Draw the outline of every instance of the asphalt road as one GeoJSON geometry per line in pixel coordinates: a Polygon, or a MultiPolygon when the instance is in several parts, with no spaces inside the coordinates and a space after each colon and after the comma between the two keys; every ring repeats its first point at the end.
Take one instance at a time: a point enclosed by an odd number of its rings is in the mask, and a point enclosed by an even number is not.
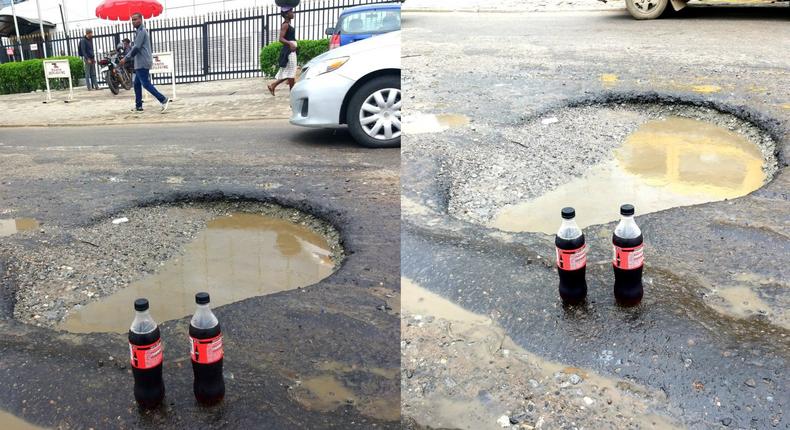
{"type": "MultiPolygon", "coordinates": [[[[167,390],[166,407],[154,413],[138,413],[132,395],[132,378],[126,363],[128,349],[125,336],[109,334],[74,335],[21,323],[9,317],[7,299],[0,320],[0,407],[35,424],[60,428],[189,428],[202,426],[237,428],[398,428],[398,421],[377,412],[364,415],[352,403],[331,411],[311,410],[295,400],[290,390],[303,378],[328,373],[318,368],[323,361],[338,362],[344,370],[329,372],[358,398],[398,408],[399,379],[379,369],[399,370],[398,319],[390,310],[377,310],[399,292],[399,150],[368,150],[355,145],[345,131],[306,130],[292,127],[282,120],[238,123],[58,128],[8,128],[0,130],[0,199],[4,217],[33,217],[48,226],[66,231],[106,218],[128,207],[188,200],[203,201],[258,200],[275,202],[311,213],[333,224],[340,232],[347,258],[335,274],[310,287],[249,299],[215,309],[226,339],[225,363],[227,392],[223,406],[210,409],[197,408],[193,400],[191,370],[179,351],[187,351],[186,319],[162,323],[163,338],[168,339],[164,367],[167,390]],[[175,184],[166,180],[174,175],[184,179],[175,184]]],[[[0,277],[5,294],[14,287],[15,274],[5,271],[12,254],[0,243],[0,277]]],[[[46,232],[26,244],[31,247],[45,246],[46,232]]]]}
{"type": "MultiPolygon", "coordinates": [[[[787,156],[790,145],[790,30],[788,8],[696,8],[670,19],[634,22],[625,11],[516,14],[413,13],[404,16],[404,90],[411,101],[406,111],[469,116],[472,125],[434,134],[411,135],[404,138],[402,185],[409,204],[403,206],[402,275],[477,313],[492,316],[519,345],[544,357],[665,392],[669,406],[657,412],[672,417],[690,428],[786,428],[790,381],[785,373],[790,357],[789,332],[758,317],[740,320],[715,312],[704,304],[702,296],[707,289],[730,282],[736,273],[752,274],[755,279],[780,280],[764,285],[775,308],[786,310],[790,246],[787,156]],[[680,103],[713,108],[753,122],[775,139],[781,169],[770,183],[750,195],[729,201],[673,209],[638,217],[649,250],[646,270],[646,297],[641,307],[627,311],[614,306],[611,295],[610,240],[614,225],[592,226],[584,232],[593,251],[588,260],[589,306],[569,311],[558,304],[553,258],[553,242],[549,236],[529,233],[506,234],[448,216],[449,199],[457,182],[492,167],[486,161],[499,129],[513,127],[567,105],[606,103],[647,103],[680,103]],[[616,85],[608,86],[600,77],[606,73],[618,76],[616,85]],[[762,258],[767,248],[775,258],[762,258]]],[[[533,175],[552,175],[550,167],[533,175]]]]}

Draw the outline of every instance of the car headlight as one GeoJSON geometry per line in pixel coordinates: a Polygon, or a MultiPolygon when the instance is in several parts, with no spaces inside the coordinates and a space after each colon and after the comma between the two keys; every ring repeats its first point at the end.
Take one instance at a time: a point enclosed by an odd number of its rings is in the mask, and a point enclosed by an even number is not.
{"type": "Polygon", "coordinates": [[[337,70],[345,64],[351,57],[339,57],[319,62],[309,66],[301,77],[304,80],[310,79],[317,76],[337,70]]]}

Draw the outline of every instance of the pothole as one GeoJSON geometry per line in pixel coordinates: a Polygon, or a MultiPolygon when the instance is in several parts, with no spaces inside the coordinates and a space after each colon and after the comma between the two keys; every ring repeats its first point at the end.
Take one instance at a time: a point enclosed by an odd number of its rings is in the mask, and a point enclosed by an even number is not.
{"type": "Polygon", "coordinates": [[[30,218],[17,218],[13,219],[0,219],[0,237],[9,236],[22,232],[35,230],[39,227],[39,223],[37,220],[30,218]]]}
{"type": "Polygon", "coordinates": [[[14,244],[11,272],[15,277],[18,288],[14,316],[21,320],[75,332],[126,332],[130,321],[130,305],[137,297],[147,297],[151,304],[152,315],[160,322],[187,316],[193,312],[195,291],[209,291],[215,307],[249,298],[311,285],[330,275],[343,259],[336,230],[321,220],[299,211],[270,204],[233,202],[229,203],[201,203],[131,209],[86,228],[62,231],[54,227],[32,237],[49,246],[34,246],[21,242],[14,244]],[[113,225],[112,220],[120,217],[129,218],[128,222],[113,225]]]}
{"type": "Polygon", "coordinates": [[[618,219],[618,207],[625,202],[634,204],[640,215],[675,207],[729,199],[745,195],[766,184],[777,170],[774,143],[769,136],[752,124],[733,116],[708,109],[685,106],[648,105],[644,106],[617,105],[567,108],[519,127],[503,130],[499,145],[506,153],[491,156],[489,165],[466,170],[455,177],[449,205],[450,213],[460,218],[509,231],[556,232],[559,209],[565,206],[575,206],[581,226],[606,223],[618,219]]]}
{"type": "Polygon", "coordinates": [[[613,151],[614,159],[594,165],[584,175],[558,187],[537,198],[503,208],[491,222],[491,226],[508,231],[537,231],[552,234],[557,229],[557,215],[559,208],[570,205],[574,206],[579,216],[581,227],[613,221],[619,215],[616,210],[621,203],[629,202],[639,209],[640,214],[658,211],[671,207],[690,205],[742,196],[761,187],[766,180],[760,148],[745,137],[720,126],[702,121],[674,116],[664,119],[647,121],[627,137],[624,144],[613,151]]]}

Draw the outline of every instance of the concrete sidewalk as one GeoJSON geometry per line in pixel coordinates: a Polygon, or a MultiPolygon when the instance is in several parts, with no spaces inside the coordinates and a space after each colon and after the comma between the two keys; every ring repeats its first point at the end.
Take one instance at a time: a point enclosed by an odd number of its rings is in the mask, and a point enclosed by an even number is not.
{"type": "MultiPolygon", "coordinates": [[[[95,125],[198,122],[209,121],[236,120],[287,119],[290,115],[287,85],[280,86],[275,97],[271,96],[265,86],[267,81],[264,77],[176,85],[176,98],[165,113],[160,113],[159,103],[149,94],[144,100],[145,113],[130,112],[134,105],[134,91],[121,89],[119,95],[113,95],[108,89],[89,91],[83,87],[74,89],[74,102],[64,103],[68,96],[68,91],[54,91],[52,95],[54,102],[44,104],[46,92],[0,95],[1,127],[40,126],[74,126],[95,125]]],[[[172,97],[172,87],[168,85],[156,85],[165,96],[172,97]]]]}

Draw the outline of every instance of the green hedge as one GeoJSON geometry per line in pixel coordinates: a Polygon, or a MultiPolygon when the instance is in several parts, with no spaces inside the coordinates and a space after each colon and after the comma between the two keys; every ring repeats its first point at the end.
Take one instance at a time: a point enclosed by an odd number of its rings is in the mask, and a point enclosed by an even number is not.
{"type": "MultiPolygon", "coordinates": [[[[305,64],[315,57],[329,50],[329,39],[323,39],[321,40],[301,40],[297,42],[299,49],[297,57],[297,61],[300,66],[305,64]]],[[[262,48],[260,52],[260,60],[261,68],[265,75],[271,77],[275,75],[278,69],[278,62],[280,51],[282,47],[282,42],[274,42],[262,48]]]]}
{"type": "MultiPolygon", "coordinates": [[[[0,94],[6,94],[30,92],[37,90],[45,90],[46,86],[42,59],[32,59],[24,61],[0,64],[0,94]]],[[[46,60],[61,59],[68,59],[72,76],[73,84],[76,87],[78,79],[84,77],[83,61],[78,57],[51,57],[46,60]]],[[[68,88],[68,79],[50,79],[50,88],[57,89],[68,88]]]]}

